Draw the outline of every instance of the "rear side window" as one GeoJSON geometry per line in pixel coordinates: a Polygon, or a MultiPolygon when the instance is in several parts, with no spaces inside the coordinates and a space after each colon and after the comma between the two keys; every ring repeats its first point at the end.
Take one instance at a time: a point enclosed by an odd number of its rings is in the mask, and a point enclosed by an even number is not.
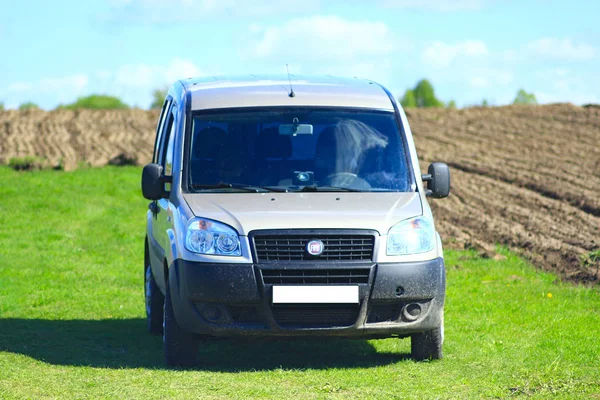
{"type": "Polygon", "coordinates": [[[167,135],[168,135],[166,139],[168,144],[167,144],[164,163],[163,165],[164,171],[165,176],[171,176],[173,168],[174,144],[175,130],[174,117],[173,112],[170,115],[169,121],[170,127],[166,128],[168,129],[167,135]]]}
{"type": "Polygon", "coordinates": [[[159,145],[157,151],[155,162],[165,167],[165,157],[169,139],[171,136],[170,134],[173,128],[174,122],[174,116],[171,110],[176,107],[176,103],[172,103],[170,108],[165,116],[165,122],[162,131],[159,145]]]}
{"type": "Polygon", "coordinates": [[[153,163],[159,163],[159,151],[161,147],[162,143],[162,139],[166,117],[170,107],[172,101],[171,98],[167,98],[164,103],[161,112],[159,120],[157,126],[155,145],[153,157],[153,163]]]}
{"type": "MultiPolygon", "coordinates": [[[[177,105],[173,103],[165,119],[164,129],[161,134],[161,141],[157,151],[156,162],[163,167],[163,175],[167,176],[171,176],[172,174],[173,152],[175,132],[174,113],[176,106],[177,105]]],[[[164,185],[165,191],[169,192],[171,189],[171,183],[167,182],[164,185]]]]}

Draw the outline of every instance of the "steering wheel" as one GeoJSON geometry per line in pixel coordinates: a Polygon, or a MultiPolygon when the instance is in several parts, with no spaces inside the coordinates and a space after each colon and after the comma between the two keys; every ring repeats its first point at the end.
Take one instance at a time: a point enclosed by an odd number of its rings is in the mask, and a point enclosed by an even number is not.
{"type": "Polygon", "coordinates": [[[352,173],[348,172],[337,172],[327,176],[327,181],[333,185],[338,186],[349,186],[358,178],[357,174],[352,173]]]}
{"type": "Polygon", "coordinates": [[[327,181],[329,185],[334,186],[345,187],[360,190],[367,190],[371,188],[370,184],[366,181],[353,173],[347,172],[337,172],[327,176],[327,181]]]}

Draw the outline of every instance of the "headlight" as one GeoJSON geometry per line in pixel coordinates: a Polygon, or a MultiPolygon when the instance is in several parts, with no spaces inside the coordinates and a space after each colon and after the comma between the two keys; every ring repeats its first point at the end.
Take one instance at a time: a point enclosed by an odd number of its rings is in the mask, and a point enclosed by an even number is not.
{"type": "Polygon", "coordinates": [[[241,251],[239,237],[236,231],[232,228],[222,223],[206,219],[194,218],[188,223],[186,235],[185,246],[189,251],[202,254],[208,254],[232,256],[241,256],[241,251]]]}
{"type": "Polygon", "coordinates": [[[422,253],[433,250],[435,242],[435,234],[432,223],[422,217],[417,217],[398,223],[389,230],[387,240],[387,255],[391,256],[400,255],[404,255],[422,253]]]}

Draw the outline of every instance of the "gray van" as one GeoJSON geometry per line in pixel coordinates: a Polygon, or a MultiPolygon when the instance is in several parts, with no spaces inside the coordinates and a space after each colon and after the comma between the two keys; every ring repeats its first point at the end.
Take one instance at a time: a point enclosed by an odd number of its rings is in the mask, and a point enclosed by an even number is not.
{"type": "Polygon", "coordinates": [[[250,76],[241,78],[188,79],[171,85],[160,115],[152,163],[143,167],[142,194],[150,200],[145,243],[145,294],[148,331],[163,335],[166,364],[184,366],[196,364],[199,341],[212,337],[284,337],[411,338],[411,355],[418,360],[441,358],[444,327],[445,272],[442,247],[426,197],[447,197],[450,186],[449,168],[443,163],[431,163],[427,174],[421,175],[413,139],[405,113],[386,89],[375,82],[360,79],[250,76]]]}

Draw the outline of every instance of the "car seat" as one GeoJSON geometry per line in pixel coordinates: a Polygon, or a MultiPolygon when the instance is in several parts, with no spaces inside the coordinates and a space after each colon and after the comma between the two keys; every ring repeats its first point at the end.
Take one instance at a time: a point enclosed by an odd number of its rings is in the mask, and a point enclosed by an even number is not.
{"type": "Polygon", "coordinates": [[[261,131],[255,143],[255,150],[256,164],[255,162],[256,173],[261,179],[260,185],[278,185],[280,180],[290,177],[291,173],[288,160],[292,155],[292,146],[291,137],[286,135],[280,135],[278,127],[268,127],[261,131]]]}

